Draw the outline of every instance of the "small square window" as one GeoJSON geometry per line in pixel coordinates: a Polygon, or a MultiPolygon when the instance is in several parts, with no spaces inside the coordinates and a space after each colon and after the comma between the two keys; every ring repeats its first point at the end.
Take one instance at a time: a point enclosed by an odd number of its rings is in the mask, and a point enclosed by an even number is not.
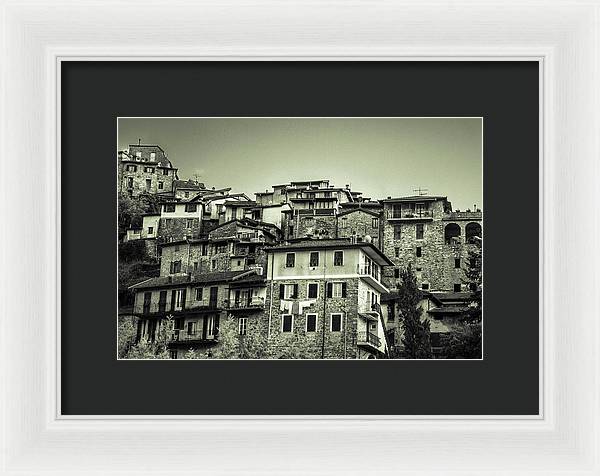
{"type": "Polygon", "coordinates": [[[169,204],[164,204],[163,208],[164,212],[175,212],[175,204],[171,203],[169,204]]]}
{"type": "Polygon", "coordinates": [[[341,332],[342,328],[342,314],[340,313],[334,313],[336,314],[331,314],[331,332],[341,332]]]}
{"type": "Polygon", "coordinates": [[[293,332],[293,315],[289,314],[284,314],[286,315],[282,315],[282,332],[285,333],[289,333],[293,332]]]}
{"type": "Polygon", "coordinates": [[[424,290],[428,290],[429,288],[429,284],[427,283],[422,283],[421,289],[422,288],[424,290]]]}
{"type": "Polygon", "coordinates": [[[152,235],[154,231],[153,227],[148,227],[148,235],[152,235]]]}
{"type": "Polygon", "coordinates": [[[400,277],[400,270],[397,268],[395,268],[394,271],[394,277],[397,279],[401,278],[400,277]]]}
{"type": "Polygon", "coordinates": [[[308,290],[307,294],[309,299],[316,299],[318,296],[318,283],[309,283],[308,286],[308,290]]]}
{"type": "Polygon", "coordinates": [[[421,257],[422,255],[422,248],[420,247],[416,247],[416,255],[417,257],[421,257]]]}
{"type": "Polygon", "coordinates": [[[461,266],[461,262],[460,258],[455,258],[454,263],[454,267],[456,268],[460,268],[461,266]]]}
{"type": "Polygon", "coordinates": [[[379,224],[379,219],[377,218],[373,218],[372,221],[372,228],[378,228],[379,224]]]}
{"type": "Polygon", "coordinates": [[[167,169],[163,169],[163,175],[167,175],[169,174],[169,170],[167,169]]]}
{"type": "Polygon", "coordinates": [[[395,225],[394,228],[394,239],[396,240],[400,240],[401,238],[401,226],[399,225],[395,225]]]}
{"type": "Polygon", "coordinates": [[[316,332],[317,322],[317,314],[306,314],[306,332],[316,332]]]}
{"type": "Polygon", "coordinates": [[[454,284],[454,292],[461,292],[461,284],[454,284]]]}
{"type": "Polygon", "coordinates": [[[193,226],[194,219],[190,218],[186,219],[186,227],[187,229],[191,229],[193,226]]]}
{"type": "Polygon", "coordinates": [[[287,253],[286,256],[286,267],[295,267],[295,253],[287,253]]]}
{"type": "Polygon", "coordinates": [[[164,188],[164,182],[160,181],[158,183],[158,189],[161,190],[164,188]]]}
{"type": "Polygon", "coordinates": [[[170,355],[170,359],[177,359],[177,357],[178,353],[176,349],[174,350],[170,350],[169,355],[170,355]]]}
{"type": "Polygon", "coordinates": [[[399,258],[400,254],[400,249],[401,248],[397,247],[394,249],[395,257],[398,258],[399,258]]]}
{"type": "Polygon", "coordinates": [[[151,152],[150,154],[150,158],[151,160],[155,160],[156,156],[156,153],[155,152],[151,152]]]}

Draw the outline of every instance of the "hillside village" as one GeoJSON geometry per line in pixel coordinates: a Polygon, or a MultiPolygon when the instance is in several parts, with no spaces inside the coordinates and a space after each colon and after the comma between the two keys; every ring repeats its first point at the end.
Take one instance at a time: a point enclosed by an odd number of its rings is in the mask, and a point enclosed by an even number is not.
{"type": "Polygon", "coordinates": [[[276,184],[255,193],[253,198],[230,188],[215,188],[194,178],[181,180],[177,169],[160,146],[137,144],[118,152],[119,238],[119,358],[296,358],[323,359],[416,358],[407,351],[409,328],[405,308],[409,289],[412,285],[426,348],[422,358],[474,358],[467,350],[450,354],[447,347],[464,338],[464,329],[476,326],[475,339],[479,339],[478,359],[481,352],[481,278],[482,210],[453,210],[448,197],[419,194],[369,198],[345,184],[333,184],[327,178],[276,184]]]}

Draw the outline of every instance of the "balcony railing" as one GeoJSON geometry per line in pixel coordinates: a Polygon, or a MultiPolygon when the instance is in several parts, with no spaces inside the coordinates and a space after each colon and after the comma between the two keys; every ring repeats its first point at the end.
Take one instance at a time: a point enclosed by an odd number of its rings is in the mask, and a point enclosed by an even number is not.
{"type": "Polygon", "coordinates": [[[250,299],[229,300],[231,301],[226,304],[226,308],[230,310],[260,308],[264,307],[264,298],[260,297],[254,297],[250,299]]]}
{"type": "Polygon", "coordinates": [[[379,268],[373,265],[369,264],[357,264],[357,273],[361,276],[369,276],[376,280],[376,281],[380,281],[380,272],[379,268]]]}
{"type": "Polygon", "coordinates": [[[359,345],[364,344],[369,344],[377,348],[379,348],[381,341],[377,335],[367,331],[359,331],[357,337],[357,342],[359,345]]]}
{"type": "Polygon", "coordinates": [[[425,219],[434,217],[432,211],[428,210],[388,210],[386,215],[388,219],[425,219]]]}
{"type": "Polygon", "coordinates": [[[209,300],[201,301],[187,300],[179,305],[171,306],[171,303],[163,302],[145,303],[139,304],[134,307],[134,314],[148,315],[163,314],[173,312],[181,312],[189,310],[219,310],[218,302],[209,300]]]}
{"type": "Polygon", "coordinates": [[[188,333],[186,329],[176,329],[172,331],[169,341],[171,343],[192,343],[211,342],[215,342],[219,339],[217,335],[203,335],[202,331],[197,331],[192,333],[188,333]]]}

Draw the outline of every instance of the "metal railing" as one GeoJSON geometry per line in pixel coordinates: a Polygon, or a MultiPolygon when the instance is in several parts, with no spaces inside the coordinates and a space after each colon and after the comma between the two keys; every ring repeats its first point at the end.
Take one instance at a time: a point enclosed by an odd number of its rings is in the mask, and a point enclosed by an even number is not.
{"type": "Polygon", "coordinates": [[[247,299],[231,300],[224,306],[228,309],[240,309],[260,307],[264,307],[264,298],[260,297],[254,297],[247,299]]]}
{"type": "Polygon", "coordinates": [[[172,331],[169,342],[176,342],[209,341],[213,341],[217,340],[217,335],[207,335],[203,336],[203,331],[198,331],[190,333],[185,329],[176,329],[172,331]]]}
{"type": "Polygon", "coordinates": [[[357,337],[357,341],[359,344],[364,343],[370,344],[376,347],[380,347],[381,341],[380,339],[377,335],[367,331],[359,331],[357,337]]]}
{"type": "Polygon", "coordinates": [[[205,300],[201,301],[187,300],[185,302],[172,306],[170,302],[155,302],[138,304],[134,306],[133,313],[147,315],[160,314],[172,312],[180,312],[188,310],[219,310],[220,308],[217,301],[205,300]]]}
{"type": "Polygon", "coordinates": [[[357,264],[357,273],[361,276],[370,276],[377,281],[381,280],[380,279],[380,272],[379,268],[373,265],[369,264],[357,264]]]}
{"type": "Polygon", "coordinates": [[[388,210],[386,215],[388,219],[411,219],[430,218],[434,217],[432,211],[428,210],[388,210]]]}

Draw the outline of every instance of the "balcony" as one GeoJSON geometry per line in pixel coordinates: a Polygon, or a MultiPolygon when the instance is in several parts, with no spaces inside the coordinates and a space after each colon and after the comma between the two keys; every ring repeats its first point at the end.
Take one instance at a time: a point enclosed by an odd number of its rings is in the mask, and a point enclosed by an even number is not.
{"type": "Polygon", "coordinates": [[[247,311],[260,310],[264,308],[264,298],[260,297],[253,297],[249,299],[231,300],[225,307],[230,311],[247,311]]]}
{"type": "Polygon", "coordinates": [[[357,334],[357,345],[366,348],[370,350],[378,350],[381,344],[381,340],[377,335],[367,331],[359,331],[357,334]]]}
{"type": "Polygon", "coordinates": [[[169,347],[183,346],[188,345],[200,345],[218,343],[218,335],[205,335],[201,332],[188,333],[185,329],[176,330],[178,329],[172,331],[170,338],[168,342],[169,347]]]}
{"type": "Polygon", "coordinates": [[[357,274],[369,284],[380,292],[386,293],[390,291],[380,283],[380,269],[378,266],[371,264],[357,264],[357,274]]]}
{"type": "Polygon", "coordinates": [[[204,300],[206,301],[187,301],[178,306],[171,306],[171,303],[164,302],[144,303],[140,305],[136,305],[134,308],[133,314],[141,316],[152,317],[161,317],[167,314],[174,314],[193,311],[197,312],[200,311],[217,311],[221,309],[216,301],[204,300]]]}
{"type": "Polygon", "coordinates": [[[428,210],[397,210],[393,209],[386,212],[386,216],[388,220],[418,221],[421,220],[433,220],[433,215],[432,211],[428,210]]]}

